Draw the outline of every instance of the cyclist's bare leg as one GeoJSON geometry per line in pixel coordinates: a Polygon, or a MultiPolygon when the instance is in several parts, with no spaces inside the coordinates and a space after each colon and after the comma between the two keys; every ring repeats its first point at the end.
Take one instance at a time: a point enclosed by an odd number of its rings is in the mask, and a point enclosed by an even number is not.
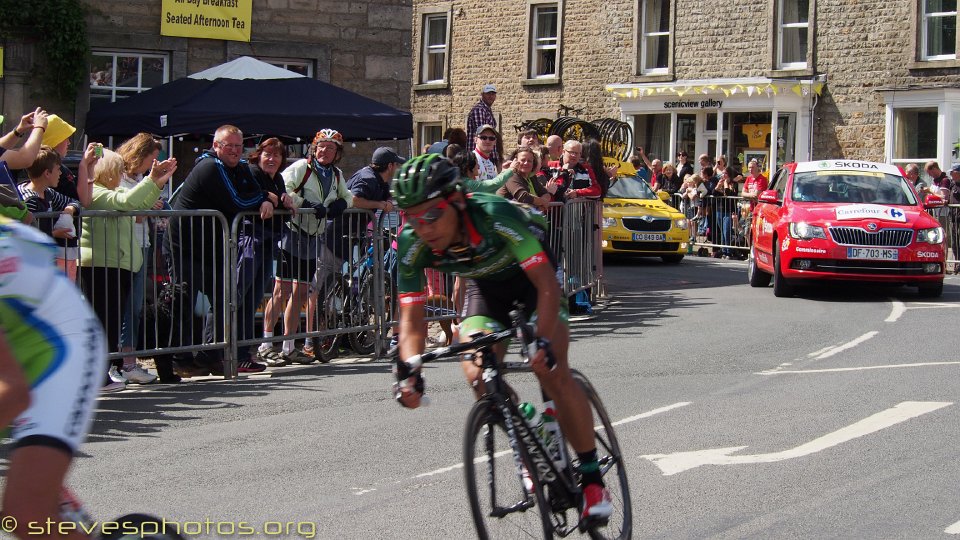
{"type": "Polygon", "coordinates": [[[5,515],[14,517],[19,525],[14,534],[20,540],[44,540],[48,539],[67,540],[86,540],[90,537],[77,531],[64,535],[58,534],[60,492],[71,461],[71,456],[61,449],[44,446],[24,446],[13,451],[8,469],[6,487],[2,508],[5,515]],[[39,527],[44,527],[44,533],[52,532],[54,534],[39,534],[39,527]],[[46,530],[48,519],[52,521],[51,530],[46,530]],[[28,528],[28,523],[36,523],[33,529],[28,528]]]}
{"type": "Polygon", "coordinates": [[[561,323],[556,325],[551,341],[551,347],[557,363],[556,368],[538,377],[542,388],[553,401],[557,409],[557,419],[566,438],[577,452],[585,452],[596,448],[592,422],[592,411],[582,388],[572,377],[568,362],[569,331],[566,325],[561,323]]]}

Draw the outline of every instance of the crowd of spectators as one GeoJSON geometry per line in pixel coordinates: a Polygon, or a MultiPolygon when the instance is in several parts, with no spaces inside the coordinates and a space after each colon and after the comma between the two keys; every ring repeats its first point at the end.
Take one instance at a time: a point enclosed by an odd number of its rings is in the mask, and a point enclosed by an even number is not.
{"type": "MultiPolygon", "coordinates": [[[[201,210],[217,210],[229,224],[242,213],[235,239],[237,303],[237,339],[263,342],[257,347],[238,347],[237,362],[239,372],[254,373],[291,363],[311,363],[319,357],[310,337],[297,349],[294,335],[326,328],[318,297],[347,260],[354,260],[355,237],[371,226],[366,213],[344,213],[349,208],[392,213],[390,182],[405,159],[388,147],[377,148],[368,164],[349,177],[337,166],[344,153],[344,139],[335,129],[320,129],[312,140],[305,157],[288,164],[289,149],[278,137],[264,137],[244,156],[244,134],[234,125],[217,128],[211,148],[203,152],[168,202],[160,195],[179,165],[174,158],[160,160],[163,145],[150,134],[139,133],[113,150],[92,142],[84,147],[76,175],[62,164],[75,128],[59,117],[38,109],[22,117],[14,129],[0,138],[0,191],[23,201],[22,208],[3,207],[3,215],[30,223],[34,214],[55,215],[34,224],[59,242],[58,265],[78,284],[105,327],[110,351],[120,353],[104,375],[103,391],[121,390],[126,384],[177,383],[184,377],[223,373],[223,349],[216,347],[154,356],[156,376],[138,363],[136,351],[143,349],[147,268],[160,252],[170,283],[181,285],[170,312],[194,319],[194,324],[173,324],[155,346],[217,344],[226,341],[227,289],[224,280],[226,237],[201,210]],[[94,213],[172,209],[183,212],[169,218],[94,213]],[[282,335],[273,336],[281,319],[282,335]],[[254,315],[262,307],[262,324],[254,315]]],[[[618,165],[605,165],[598,141],[565,140],[555,135],[542,139],[535,130],[519,131],[515,144],[505,141],[492,112],[497,88],[485,84],[463,127],[452,127],[422,151],[443,155],[457,166],[467,191],[494,193],[551,215],[551,207],[575,199],[601,199],[618,174],[618,165]]],[[[691,242],[716,245],[713,257],[736,258],[739,252],[730,249],[768,182],[756,161],[748,162],[745,176],[722,156],[699,155],[696,171],[686,152],[678,152],[674,163],[651,158],[639,147],[629,159],[637,171],[635,179],[670,195],[669,201],[688,217],[691,242]]],[[[932,161],[924,167],[933,180],[929,186],[919,179],[919,166],[910,163],[904,170],[920,193],[935,192],[955,204],[960,198],[960,164],[945,173],[932,161]]],[[[430,296],[451,309],[460,308],[459,287],[436,274],[429,278],[430,296]]],[[[949,230],[957,231],[955,209],[943,209],[938,216],[949,230]]],[[[447,343],[453,336],[449,326],[444,327],[447,343]]]]}

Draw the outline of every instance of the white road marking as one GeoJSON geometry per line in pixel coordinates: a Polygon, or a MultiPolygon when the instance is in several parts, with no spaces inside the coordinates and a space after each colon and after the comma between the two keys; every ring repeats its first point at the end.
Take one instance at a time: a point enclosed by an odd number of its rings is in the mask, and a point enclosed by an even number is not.
{"type": "Polygon", "coordinates": [[[954,535],[960,534],[960,521],[958,521],[945,529],[945,534],[949,534],[954,535]]]}
{"type": "Polygon", "coordinates": [[[903,303],[896,300],[891,300],[893,307],[890,315],[885,320],[885,322],[896,322],[907,310],[928,309],[956,309],[960,308],[960,304],[955,303],[933,302],[913,302],[909,307],[903,303]]]}
{"type": "Polygon", "coordinates": [[[827,358],[854,347],[870,339],[878,334],[878,331],[870,331],[855,339],[839,346],[830,348],[815,357],[816,360],[821,360],[827,358]]]}
{"type": "Polygon", "coordinates": [[[896,322],[903,313],[905,313],[907,308],[906,308],[904,303],[900,301],[895,299],[891,299],[892,307],[890,315],[886,318],[884,322],[896,322]]]}
{"type": "Polygon", "coordinates": [[[948,365],[958,365],[960,362],[954,361],[944,361],[942,362],[927,362],[921,363],[899,364],[868,366],[837,368],[803,370],[774,370],[757,372],[754,374],[763,375],[796,374],[807,374],[874,370],[885,369],[891,369],[917,367],[937,366],[948,365]]]}
{"type": "MultiPolygon", "coordinates": [[[[633,416],[611,423],[612,426],[617,426],[638,420],[651,417],[658,414],[689,405],[693,402],[680,402],[633,416]]],[[[600,429],[603,427],[598,425],[594,427],[595,431],[600,429]]]]}
{"type": "Polygon", "coordinates": [[[832,346],[828,346],[821,349],[808,354],[808,357],[813,357],[823,353],[832,349],[834,347],[832,346]]]}
{"type": "Polygon", "coordinates": [[[797,447],[778,452],[752,455],[730,455],[747,447],[742,446],[640,456],[655,463],[662,470],[664,477],[705,465],[729,465],[769,463],[807,456],[883,429],[930,412],[952,405],[952,402],[903,402],[898,405],[797,447]]]}
{"type": "MultiPolygon", "coordinates": [[[[615,422],[611,422],[611,425],[616,426],[642,419],[651,417],[672,410],[689,405],[693,402],[680,402],[674,404],[662,407],[640,414],[622,419],[615,422]]],[[[464,464],[462,462],[453,465],[418,474],[412,478],[417,479],[432,476],[449,472],[463,468],[464,464]]],[[[508,449],[495,453],[493,457],[498,458],[511,454],[513,451],[508,449]]],[[[481,463],[486,457],[479,457],[474,459],[474,463],[481,463]]],[[[600,425],[594,427],[595,431],[603,428],[600,425]]]]}

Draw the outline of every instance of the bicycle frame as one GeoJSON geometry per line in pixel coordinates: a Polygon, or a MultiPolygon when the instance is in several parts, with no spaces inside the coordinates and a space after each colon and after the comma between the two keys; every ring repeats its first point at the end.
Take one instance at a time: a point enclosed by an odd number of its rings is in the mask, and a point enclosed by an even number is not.
{"type": "MultiPolygon", "coordinates": [[[[566,466],[560,469],[554,463],[539,437],[531,431],[520,415],[519,410],[503,377],[505,371],[530,371],[527,347],[530,342],[522,329],[526,323],[518,313],[515,317],[515,327],[509,329],[480,336],[469,342],[439,348],[407,360],[407,364],[418,370],[421,364],[439,358],[450,357],[470,351],[477,351],[464,356],[466,360],[482,356],[481,375],[484,385],[484,393],[479,400],[491,400],[504,421],[510,441],[518,478],[522,479],[523,471],[519,443],[523,445],[540,482],[549,487],[549,499],[552,510],[558,511],[576,507],[582,493],[574,478],[571,461],[567,458],[566,466]],[[515,336],[520,337],[521,362],[500,362],[492,346],[515,336]]],[[[524,511],[534,505],[529,495],[524,502],[494,513],[497,518],[515,511],[524,511]]],[[[565,441],[561,430],[558,445],[562,452],[566,452],[565,441]]],[[[489,480],[491,494],[495,496],[492,476],[489,480]]]]}

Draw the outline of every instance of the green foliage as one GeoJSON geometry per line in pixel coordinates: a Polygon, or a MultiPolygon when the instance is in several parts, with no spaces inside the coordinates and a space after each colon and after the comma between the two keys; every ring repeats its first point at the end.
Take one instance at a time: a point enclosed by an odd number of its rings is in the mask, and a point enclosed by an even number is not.
{"type": "Polygon", "coordinates": [[[35,74],[51,97],[67,103],[75,103],[78,87],[87,80],[89,45],[86,32],[85,9],[80,0],[0,0],[0,39],[5,41],[18,40],[35,43],[46,60],[45,69],[35,74]]]}

